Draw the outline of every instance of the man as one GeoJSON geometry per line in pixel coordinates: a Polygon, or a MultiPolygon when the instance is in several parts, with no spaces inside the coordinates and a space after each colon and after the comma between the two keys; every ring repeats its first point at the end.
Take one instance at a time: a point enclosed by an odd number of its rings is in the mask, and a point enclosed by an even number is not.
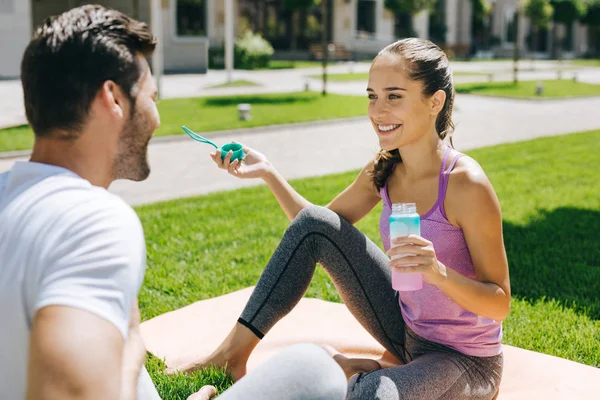
{"type": "Polygon", "coordinates": [[[12,170],[0,176],[0,340],[0,389],[3,398],[93,398],[103,399],[134,398],[144,350],[139,344],[134,313],[132,338],[128,341],[130,320],[145,269],[145,244],[141,223],[132,208],[105,189],[116,179],[144,180],[150,171],[146,156],[148,143],[160,120],[155,103],[157,93],[146,59],[153,51],[156,40],[146,25],[115,11],[96,6],[86,6],[72,10],[46,22],[39,28],[24,54],[21,71],[27,117],[36,135],[30,162],[17,162],[12,170]]]}
{"type": "MultiPolygon", "coordinates": [[[[138,387],[138,379],[146,355],[139,333],[139,319],[136,300],[144,275],[146,250],[142,226],[133,209],[106,189],[116,179],[145,180],[150,173],[146,151],[151,137],[160,122],[156,105],[157,91],[146,59],[154,50],[156,39],[146,25],[114,10],[89,5],[76,8],[46,21],[36,32],[23,57],[21,72],[27,118],[36,136],[30,162],[17,162],[12,169],[0,176],[0,397],[8,399],[126,399],[159,397],[145,370],[138,387]]],[[[262,367],[262,374],[249,375],[224,394],[222,398],[255,398],[258,392],[262,398],[343,398],[346,389],[342,370],[320,349],[302,346],[284,353],[262,367]],[[287,389],[294,380],[303,380],[298,393],[287,389]]],[[[214,395],[214,388],[206,387],[193,397],[204,400],[214,395]]]]}

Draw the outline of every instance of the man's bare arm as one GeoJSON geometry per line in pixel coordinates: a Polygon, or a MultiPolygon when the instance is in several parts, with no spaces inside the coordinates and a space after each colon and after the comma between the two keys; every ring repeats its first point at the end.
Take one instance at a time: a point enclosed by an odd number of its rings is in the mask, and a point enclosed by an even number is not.
{"type": "Polygon", "coordinates": [[[114,325],[99,316],[77,308],[53,305],[39,309],[33,323],[30,341],[27,393],[27,400],[64,399],[119,399],[122,391],[121,385],[124,342],[122,335],[114,325]]]}

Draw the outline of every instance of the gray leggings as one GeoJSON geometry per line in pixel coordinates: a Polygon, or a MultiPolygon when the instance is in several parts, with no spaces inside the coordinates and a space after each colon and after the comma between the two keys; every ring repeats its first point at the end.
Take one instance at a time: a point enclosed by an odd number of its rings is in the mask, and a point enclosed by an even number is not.
{"type": "Polygon", "coordinates": [[[344,400],[347,390],[346,377],[342,370],[323,348],[310,344],[299,344],[286,349],[271,358],[249,374],[242,378],[220,396],[218,400],[253,400],[257,399],[270,400],[344,400]]]}
{"type": "Polygon", "coordinates": [[[238,322],[244,325],[261,338],[300,301],[307,289],[313,276],[317,262],[323,266],[331,278],[345,304],[362,326],[392,354],[404,361],[406,365],[355,375],[349,382],[347,399],[420,399],[492,399],[496,397],[501,379],[503,356],[485,357],[468,356],[444,346],[420,338],[405,325],[398,302],[397,292],[392,289],[391,272],[388,266],[389,259],[381,249],[356,228],[335,213],[323,207],[311,206],[302,210],[288,228],[281,242],[262,274],[238,322]]]}

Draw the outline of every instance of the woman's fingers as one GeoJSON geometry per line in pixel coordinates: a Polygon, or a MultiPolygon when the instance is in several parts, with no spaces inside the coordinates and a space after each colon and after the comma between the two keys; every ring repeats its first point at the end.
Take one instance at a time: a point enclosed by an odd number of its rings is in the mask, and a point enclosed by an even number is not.
{"type": "Polygon", "coordinates": [[[418,266],[429,265],[432,261],[430,257],[414,256],[407,256],[405,257],[398,258],[389,262],[389,266],[403,272],[404,268],[406,268],[414,266],[418,266]]]}
{"type": "Polygon", "coordinates": [[[235,173],[239,167],[239,161],[240,160],[236,159],[234,161],[229,164],[228,172],[231,174],[235,174],[235,173]]]}
{"type": "Polygon", "coordinates": [[[215,163],[216,163],[219,168],[224,168],[223,164],[223,160],[221,156],[221,151],[222,150],[218,149],[214,152],[216,153],[211,153],[211,157],[215,163]]]}
{"type": "Polygon", "coordinates": [[[409,235],[407,236],[401,236],[397,237],[392,240],[392,244],[398,245],[409,244],[413,244],[422,246],[426,246],[432,243],[428,241],[420,236],[416,235],[409,235]]]}
{"type": "Polygon", "coordinates": [[[391,257],[406,254],[423,255],[428,253],[428,249],[422,246],[414,245],[410,245],[401,245],[390,248],[386,253],[387,255],[391,257]]]}

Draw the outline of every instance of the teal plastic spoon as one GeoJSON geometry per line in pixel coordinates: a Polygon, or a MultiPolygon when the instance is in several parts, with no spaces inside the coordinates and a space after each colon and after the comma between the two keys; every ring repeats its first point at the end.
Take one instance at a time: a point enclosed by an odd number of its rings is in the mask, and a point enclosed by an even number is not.
{"type": "Polygon", "coordinates": [[[204,137],[194,132],[185,126],[182,126],[182,128],[192,139],[197,141],[203,143],[209,144],[215,147],[215,149],[219,149],[219,146],[215,144],[215,143],[204,137]]]}
{"type": "Polygon", "coordinates": [[[241,161],[245,155],[242,145],[237,143],[229,143],[224,145],[220,147],[213,142],[206,138],[194,132],[185,126],[182,126],[182,128],[190,138],[201,143],[209,144],[215,147],[215,149],[221,149],[221,158],[224,159],[228,152],[232,150],[231,162],[237,159],[241,161]]]}

